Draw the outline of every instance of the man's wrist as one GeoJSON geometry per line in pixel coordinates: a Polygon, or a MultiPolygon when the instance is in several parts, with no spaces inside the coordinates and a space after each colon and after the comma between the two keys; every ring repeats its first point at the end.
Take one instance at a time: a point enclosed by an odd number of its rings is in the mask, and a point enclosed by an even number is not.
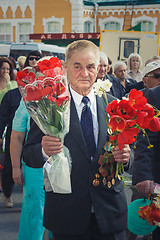
{"type": "Polygon", "coordinates": [[[42,148],[42,154],[45,161],[48,161],[46,160],[50,157],[44,152],[43,146],[42,148]]]}

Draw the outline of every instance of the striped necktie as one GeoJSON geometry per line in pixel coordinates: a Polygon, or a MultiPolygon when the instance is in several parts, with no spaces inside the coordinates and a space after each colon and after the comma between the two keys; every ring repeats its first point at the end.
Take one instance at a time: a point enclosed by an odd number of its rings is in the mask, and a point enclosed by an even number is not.
{"type": "Polygon", "coordinates": [[[96,146],[94,137],[93,126],[92,113],[90,108],[88,104],[89,100],[90,101],[88,97],[84,96],[82,99],[82,101],[84,104],[84,106],[82,110],[81,119],[81,125],[84,136],[88,149],[91,158],[92,156],[93,158],[96,148],[96,146]]]}

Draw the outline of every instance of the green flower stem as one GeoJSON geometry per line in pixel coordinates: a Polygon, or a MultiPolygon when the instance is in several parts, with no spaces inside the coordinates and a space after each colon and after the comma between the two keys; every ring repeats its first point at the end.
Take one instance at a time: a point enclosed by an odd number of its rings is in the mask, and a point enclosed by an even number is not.
{"type": "Polygon", "coordinates": [[[42,111],[43,115],[47,115],[47,112],[45,111],[46,109],[45,105],[43,101],[43,99],[42,99],[38,102],[36,102],[37,105],[40,110],[42,111]]]}
{"type": "MultiPolygon", "coordinates": [[[[108,105],[108,101],[106,93],[106,92],[103,88],[103,94],[106,104],[107,107],[108,105]]],[[[106,121],[108,127],[108,122],[107,115],[106,113],[106,121]]]]}
{"type": "Polygon", "coordinates": [[[106,92],[103,88],[103,95],[106,103],[106,107],[108,105],[108,101],[106,93],[106,92]]]}

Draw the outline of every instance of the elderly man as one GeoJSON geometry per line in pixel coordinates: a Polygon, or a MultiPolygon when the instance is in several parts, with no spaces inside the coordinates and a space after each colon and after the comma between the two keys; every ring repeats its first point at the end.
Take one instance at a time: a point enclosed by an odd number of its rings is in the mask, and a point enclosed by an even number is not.
{"type": "MultiPolygon", "coordinates": [[[[71,95],[70,116],[70,129],[64,140],[64,145],[69,149],[72,160],[71,181],[72,189],[72,193],[66,194],[54,193],[53,191],[45,193],[44,226],[53,232],[54,240],[90,240],[94,239],[101,240],[126,240],[125,234],[127,215],[127,207],[123,184],[121,180],[116,179],[116,184],[109,188],[101,182],[97,187],[93,183],[95,176],[99,168],[98,160],[100,155],[103,154],[103,147],[107,140],[106,112],[105,111],[106,105],[103,98],[94,95],[93,87],[99,68],[99,52],[97,47],[92,42],[85,40],[81,40],[72,42],[67,48],[64,66],[67,71],[67,76],[71,95]],[[91,131],[88,139],[83,129],[83,112],[89,110],[91,119],[88,124],[91,131]]],[[[62,144],[58,138],[44,135],[38,128],[36,124],[32,124],[23,153],[23,159],[26,164],[33,162],[44,164],[44,153],[49,156],[60,153],[62,148],[62,144]]],[[[130,149],[128,145],[124,145],[121,152],[117,146],[113,151],[115,161],[127,164],[130,154],[130,149]]],[[[109,102],[115,99],[110,95],[108,95],[109,102]]]]}
{"type": "Polygon", "coordinates": [[[121,86],[118,78],[113,75],[107,74],[108,68],[108,58],[104,52],[100,52],[99,70],[97,75],[97,79],[106,80],[104,79],[109,79],[112,84],[112,86],[109,93],[113,96],[119,99],[122,99],[122,95],[121,86]]]}
{"type": "Polygon", "coordinates": [[[123,96],[126,94],[126,90],[129,84],[137,83],[136,82],[136,80],[130,79],[127,78],[127,66],[125,62],[119,61],[115,63],[114,68],[114,73],[117,77],[119,79],[122,93],[122,97],[123,96]]]}
{"type": "Polygon", "coordinates": [[[160,61],[155,61],[148,63],[145,67],[143,73],[143,82],[145,87],[148,88],[153,88],[160,85],[160,61]]]}

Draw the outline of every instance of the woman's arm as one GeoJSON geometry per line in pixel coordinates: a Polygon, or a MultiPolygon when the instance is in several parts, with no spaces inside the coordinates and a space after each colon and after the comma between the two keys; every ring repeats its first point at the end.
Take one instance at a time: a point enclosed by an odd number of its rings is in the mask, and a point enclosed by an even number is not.
{"type": "Polygon", "coordinates": [[[23,179],[22,172],[20,166],[20,162],[21,158],[22,148],[23,142],[25,138],[26,132],[20,132],[12,130],[11,137],[10,148],[10,152],[12,164],[13,178],[13,179],[16,184],[23,185],[23,179]]]}

